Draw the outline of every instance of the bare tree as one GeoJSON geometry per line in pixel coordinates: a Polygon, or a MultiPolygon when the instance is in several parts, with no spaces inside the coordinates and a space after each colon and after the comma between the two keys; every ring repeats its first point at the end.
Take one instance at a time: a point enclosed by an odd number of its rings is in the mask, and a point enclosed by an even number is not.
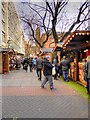
{"type": "MultiPolygon", "coordinates": [[[[58,43],[58,39],[57,30],[56,31],[57,24],[59,24],[63,17],[62,16],[62,15],[65,10],[67,4],[68,6],[68,1],[66,0],[58,0],[56,3],[55,0],[52,1],[54,2],[48,2],[48,0],[44,0],[46,1],[44,2],[40,4],[41,3],[22,2],[23,6],[27,8],[27,9],[31,11],[29,12],[28,16],[25,14],[23,14],[20,16],[21,20],[29,26],[32,32],[32,35],[35,40],[40,47],[43,47],[44,45],[47,41],[50,35],[53,34],[54,42],[57,43],[58,43]],[[36,39],[35,34],[35,26],[37,26],[38,25],[42,31],[46,34],[46,37],[42,44],[36,39]]],[[[80,6],[79,11],[77,14],[76,19],[74,17],[74,21],[73,19],[72,23],[67,22],[64,24],[66,29],[66,26],[69,26],[69,28],[67,32],[64,32],[64,34],[60,40],[61,42],[65,40],[64,39],[74,30],[77,30],[84,22],[90,19],[88,16],[90,11],[89,9],[88,11],[88,6],[89,8],[90,4],[87,0],[80,6]]]]}
{"type": "Polygon", "coordinates": [[[76,27],[76,29],[75,30],[77,30],[86,21],[90,19],[89,14],[90,14],[90,9],[89,10],[90,2],[88,2],[88,0],[87,0],[80,6],[78,14],[77,14],[77,17],[76,20],[71,25],[69,29],[68,32],[65,33],[61,39],[60,41],[62,42],[70,33],[76,27]],[[76,26],[77,26],[77,27],[76,26]]]}

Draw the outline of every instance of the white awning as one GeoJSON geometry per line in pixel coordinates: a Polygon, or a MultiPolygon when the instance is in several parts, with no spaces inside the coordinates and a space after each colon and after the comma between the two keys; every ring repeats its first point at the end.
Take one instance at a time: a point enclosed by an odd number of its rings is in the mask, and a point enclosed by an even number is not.
{"type": "Polygon", "coordinates": [[[53,48],[41,48],[41,50],[40,48],[41,52],[48,53],[53,51],[53,48]]]}

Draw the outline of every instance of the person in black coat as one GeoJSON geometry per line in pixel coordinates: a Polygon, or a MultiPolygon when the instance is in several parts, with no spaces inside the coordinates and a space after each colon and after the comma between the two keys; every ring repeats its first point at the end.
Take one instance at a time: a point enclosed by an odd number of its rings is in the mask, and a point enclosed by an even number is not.
{"type": "Polygon", "coordinates": [[[54,88],[53,85],[52,72],[53,65],[49,62],[49,56],[46,56],[44,60],[43,67],[44,65],[43,72],[43,73],[45,77],[43,82],[42,83],[41,87],[44,88],[44,86],[47,82],[48,81],[49,81],[50,89],[52,90],[54,88]]]}

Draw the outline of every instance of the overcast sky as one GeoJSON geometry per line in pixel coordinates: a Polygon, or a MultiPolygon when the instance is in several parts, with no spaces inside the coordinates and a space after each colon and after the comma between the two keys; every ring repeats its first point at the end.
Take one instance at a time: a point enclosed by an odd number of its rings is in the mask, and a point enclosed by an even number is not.
{"type": "MultiPolygon", "coordinates": [[[[22,1],[22,2],[29,2],[30,0],[13,0],[14,2],[21,2],[22,1]]],[[[85,0],[69,0],[69,2],[84,2],[85,0]]],[[[31,0],[31,2],[43,2],[43,0],[31,0]]],[[[48,0],[49,2],[53,0],[48,0]]],[[[10,0],[9,0],[10,1],[10,0]]],[[[12,0],[11,1],[12,1],[12,0]]],[[[57,0],[56,1],[57,1],[57,0]]]]}
{"type": "MultiPolygon", "coordinates": [[[[81,3],[85,1],[86,0],[69,0],[69,3],[67,9],[67,18],[72,19],[73,19],[73,17],[77,15],[78,11],[78,9],[81,3]],[[79,1],[79,2],[78,3],[78,1],[79,1]]],[[[14,0],[15,4],[17,4],[19,9],[23,9],[25,12],[25,8],[21,8],[21,4],[20,6],[19,2],[29,2],[29,0],[14,0]]],[[[40,2],[40,3],[44,1],[45,0],[30,0],[33,2],[40,2]]],[[[61,32],[60,31],[60,23],[57,28],[57,31],[61,32]]],[[[50,0],[48,1],[52,1],[54,0],[50,0]]],[[[29,12],[30,11],[26,12],[29,13],[29,12]]]]}

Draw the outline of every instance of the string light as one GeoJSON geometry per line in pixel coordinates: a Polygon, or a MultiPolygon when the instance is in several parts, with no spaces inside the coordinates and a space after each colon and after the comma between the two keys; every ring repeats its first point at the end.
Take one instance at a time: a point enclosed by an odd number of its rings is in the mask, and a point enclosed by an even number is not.
{"type": "Polygon", "coordinates": [[[69,39],[72,40],[72,38],[69,39]]]}
{"type": "Polygon", "coordinates": [[[86,34],[89,35],[89,33],[86,34]]]}
{"type": "Polygon", "coordinates": [[[74,37],[74,35],[71,36],[74,37]]]}
{"type": "Polygon", "coordinates": [[[78,35],[78,33],[75,34],[78,35]]]}
{"type": "Polygon", "coordinates": [[[82,33],[82,35],[85,35],[85,33],[82,33]]]}
{"type": "Polygon", "coordinates": [[[81,33],[78,34],[81,35],[81,33]]]}

